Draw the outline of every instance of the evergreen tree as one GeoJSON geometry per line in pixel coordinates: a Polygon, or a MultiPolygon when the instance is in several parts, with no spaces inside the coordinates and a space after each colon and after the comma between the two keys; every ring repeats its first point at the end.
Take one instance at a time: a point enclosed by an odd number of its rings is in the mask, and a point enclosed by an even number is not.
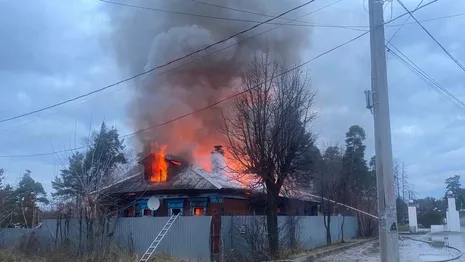
{"type": "Polygon", "coordinates": [[[345,145],[346,143],[346,149],[343,158],[343,164],[345,176],[348,178],[348,185],[351,192],[363,192],[369,189],[372,185],[372,176],[368,170],[367,164],[365,158],[365,149],[366,147],[363,143],[366,138],[365,132],[363,128],[357,125],[349,127],[349,130],[346,134],[345,145]]]}
{"type": "Polygon", "coordinates": [[[15,217],[15,213],[19,213],[16,203],[15,198],[15,194],[14,190],[12,186],[8,184],[4,184],[4,169],[0,168],[0,228],[9,227],[13,221],[13,217],[15,217]]]}
{"type": "MultiPolygon", "coordinates": [[[[366,147],[363,142],[366,138],[365,132],[362,127],[355,125],[350,127],[348,132],[346,134],[346,149],[343,158],[343,168],[344,176],[347,181],[347,196],[344,198],[347,203],[366,212],[373,213],[377,212],[376,197],[376,168],[374,158],[370,163],[371,169],[368,168],[365,158],[365,149],[366,147]]],[[[372,236],[376,231],[376,223],[370,218],[359,216],[359,232],[361,236],[372,236]]]]}
{"type": "Polygon", "coordinates": [[[13,197],[16,201],[17,205],[19,205],[20,213],[16,213],[16,219],[14,220],[20,221],[21,224],[26,227],[30,227],[35,225],[37,221],[36,216],[39,209],[37,203],[46,204],[50,203],[46,197],[46,193],[41,183],[34,180],[31,176],[31,171],[26,169],[26,173],[22,177],[19,183],[17,188],[15,189],[13,197]],[[18,214],[20,217],[19,219],[18,214]]]}
{"type": "Polygon", "coordinates": [[[66,198],[86,195],[110,183],[112,179],[112,173],[118,165],[127,163],[127,160],[123,152],[125,147],[123,143],[124,141],[119,138],[119,134],[115,128],[108,129],[104,121],[101,126],[100,131],[93,134],[89,142],[90,145],[87,152],[83,153],[78,152],[72,155],[69,159],[69,166],[61,171],[60,175],[52,182],[52,186],[55,190],[54,197],[59,197],[66,198]]]}
{"type": "Polygon", "coordinates": [[[450,190],[454,195],[456,200],[456,206],[457,210],[461,210],[461,209],[465,208],[465,191],[461,186],[460,179],[460,175],[455,175],[455,176],[447,178],[445,182],[446,184],[446,197],[447,199],[447,194],[450,190]]]}

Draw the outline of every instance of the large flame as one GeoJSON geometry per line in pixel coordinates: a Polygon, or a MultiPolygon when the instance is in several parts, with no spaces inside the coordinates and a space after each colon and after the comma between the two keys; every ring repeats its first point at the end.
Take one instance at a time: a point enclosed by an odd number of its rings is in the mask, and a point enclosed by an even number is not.
{"type": "Polygon", "coordinates": [[[165,182],[167,179],[168,165],[165,159],[167,145],[162,145],[159,152],[152,152],[154,159],[152,162],[152,173],[150,178],[150,182],[165,182]]]}
{"type": "MultiPolygon", "coordinates": [[[[150,177],[150,182],[156,183],[157,182],[163,182],[167,181],[168,169],[168,164],[165,158],[167,151],[167,145],[158,146],[156,143],[151,143],[151,153],[154,157],[152,163],[152,173],[150,177]]],[[[226,166],[226,171],[222,174],[233,180],[235,180],[247,186],[254,184],[254,180],[252,179],[250,174],[242,174],[241,170],[243,169],[240,161],[235,160],[227,149],[224,153],[224,157],[226,166]]],[[[192,153],[192,164],[193,164],[207,171],[212,172],[211,161],[210,154],[211,154],[214,142],[195,148],[192,153]]],[[[176,165],[182,164],[174,161],[170,162],[176,165]]]]}
{"type": "MultiPolygon", "coordinates": [[[[168,175],[168,163],[165,158],[166,154],[171,151],[166,144],[160,146],[155,142],[151,142],[151,154],[153,155],[152,166],[152,173],[150,177],[150,182],[154,183],[167,181],[168,175]]],[[[255,184],[255,180],[251,174],[245,174],[241,171],[244,169],[241,162],[233,158],[231,153],[225,150],[224,154],[224,158],[226,166],[225,171],[221,173],[232,180],[234,180],[246,186],[252,186],[255,184]]],[[[212,140],[212,143],[199,144],[194,150],[193,149],[191,163],[209,172],[212,172],[211,154],[214,144],[212,140]]],[[[181,165],[181,162],[171,161],[169,162],[175,165],[181,165]]],[[[186,136],[181,136],[180,141],[185,140],[186,136]]],[[[178,132],[182,132],[180,129],[178,132]]]]}

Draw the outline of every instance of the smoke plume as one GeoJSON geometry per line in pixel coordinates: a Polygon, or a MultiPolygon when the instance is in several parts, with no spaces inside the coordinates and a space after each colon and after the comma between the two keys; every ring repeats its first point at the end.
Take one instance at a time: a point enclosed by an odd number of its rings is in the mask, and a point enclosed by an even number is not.
{"type": "MultiPolygon", "coordinates": [[[[287,63],[297,63],[302,51],[308,47],[310,36],[309,27],[286,25],[254,38],[247,39],[278,25],[266,24],[221,44],[138,79],[128,113],[135,130],[158,124],[206,106],[232,93],[231,89],[240,84],[241,70],[254,53],[269,50],[280,57],[285,58],[287,63]],[[221,49],[232,44],[236,45],[195,62],[189,62],[221,49]]],[[[257,24],[252,22],[222,20],[210,18],[159,12],[116,5],[107,7],[113,30],[111,44],[116,53],[118,63],[126,73],[134,75],[200,49],[257,24]]],[[[181,155],[192,160],[194,156],[198,164],[205,166],[204,162],[209,162],[209,155],[213,145],[225,142],[217,130],[222,121],[220,111],[228,103],[224,103],[205,111],[190,116],[165,126],[140,133],[138,138],[141,145],[150,141],[160,144],[166,144],[168,153],[181,155]]],[[[139,6],[209,16],[259,21],[266,21],[269,17],[206,5],[193,0],[141,0],[123,2],[139,6]]],[[[289,1],[269,0],[197,0],[216,5],[270,15],[277,15],[303,2],[296,0],[289,1]]],[[[289,20],[311,12],[315,8],[311,4],[286,15],[289,20]]],[[[287,19],[276,19],[272,23],[287,23],[287,19]]]]}

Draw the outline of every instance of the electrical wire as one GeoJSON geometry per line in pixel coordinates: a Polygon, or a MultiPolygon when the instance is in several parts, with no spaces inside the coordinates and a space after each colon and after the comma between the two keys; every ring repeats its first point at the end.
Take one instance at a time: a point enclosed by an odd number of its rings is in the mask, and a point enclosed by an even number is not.
{"type": "MultiPolygon", "coordinates": [[[[209,48],[224,42],[246,32],[253,30],[261,25],[273,20],[281,17],[294,10],[299,8],[304,5],[314,2],[316,0],[313,0],[278,15],[265,21],[250,28],[237,33],[227,38],[220,41],[214,43],[202,49],[198,50],[186,55],[171,61],[148,70],[124,79],[112,84],[106,86],[78,96],[70,99],[65,100],[61,102],[35,110],[15,116],[0,120],[0,124],[6,122],[27,116],[53,108],[60,106],[67,103],[72,102],[77,100],[105,90],[120,84],[137,78],[141,76],[152,72],[156,70],[167,66],[176,62],[184,59],[197,53],[204,51],[209,48]]],[[[429,5],[439,0],[434,0],[429,2],[414,10],[416,11],[429,5]]],[[[389,21],[390,22],[394,21],[408,14],[404,13],[389,21]]],[[[326,7],[331,5],[331,4],[319,9],[320,10],[326,7]]]]}
{"type": "MultiPolygon", "coordinates": [[[[217,17],[205,15],[173,11],[166,10],[153,8],[148,8],[139,6],[123,4],[106,0],[98,0],[100,1],[109,3],[114,4],[125,5],[131,7],[163,12],[170,13],[192,16],[200,16],[206,18],[235,21],[249,22],[260,23],[260,21],[241,19],[229,18],[221,17],[217,17]]],[[[312,23],[307,21],[299,20],[293,20],[303,24],[288,24],[286,25],[299,26],[321,27],[326,28],[340,28],[360,31],[360,28],[366,28],[370,26],[366,25],[336,25],[326,24],[312,23]]],[[[188,0],[197,3],[214,7],[236,11],[251,14],[263,16],[268,17],[273,17],[272,15],[256,12],[235,8],[213,4],[195,0],[188,0]]],[[[456,17],[461,16],[465,16],[465,12],[457,14],[420,20],[418,21],[422,22],[426,22],[444,19],[456,17]]],[[[387,25],[387,27],[399,27],[405,24],[394,24],[392,25],[387,25]]],[[[415,24],[417,22],[410,22],[406,25],[415,24]]],[[[291,19],[282,17],[281,19],[289,20],[291,19]]],[[[364,8],[368,14],[368,11],[364,5],[364,8]]],[[[266,23],[269,24],[280,24],[278,23],[266,23]]],[[[339,2],[344,0],[340,0],[339,2]]]]}
{"type": "MultiPolygon", "coordinates": [[[[215,16],[199,14],[176,11],[166,10],[162,9],[143,6],[129,4],[111,1],[109,0],[98,0],[101,2],[133,8],[152,11],[161,12],[180,15],[187,16],[191,16],[209,19],[221,20],[232,21],[242,22],[255,23],[262,23],[262,21],[245,19],[236,18],[224,17],[215,16]]],[[[287,24],[290,26],[312,26],[314,25],[304,24],[287,24]]],[[[268,22],[266,24],[278,24],[280,23],[268,22]]],[[[273,16],[268,16],[271,17],[275,17],[273,16]]]]}
{"type": "MultiPolygon", "coordinates": [[[[126,138],[148,130],[160,127],[166,125],[184,118],[197,113],[204,111],[213,107],[225,101],[230,99],[241,95],[249,91],[250,89],[248,89],[217,101],[207,106],[197,110],[193,111],[159,124],[135,131],[135,132],[124,135],[122,138],[126,138]]],[[[306,65],[315,60],[344,46],[362,37],[370,32],[372,30],[369,30],[359,35],[320,54],[305,62],[283,72],[266,81],[269,81],[273,79],[281,76],[301,67],[306,65]]],[[[38,156],[51,155],[59,153],[68,152],[83,149],[89,146],[87,145],[76,147],[76,148],[57,151],[51,152],[30,154],[20,155],[0,155],[0,158],[10,158],[33,157],[38,156]]],[[[431,4],[438,0],[434,0],[421,6],[413,11],[414,12],[431,4]]],[[[384,25],[400,18],[408,13],[403,14],[398,16],[391,20],[384,22],[383,26],[384,25]]],[[[260,83],[251,88],[252,89],[260,85],[260,83]]]]}
{"type": "MultiPolygon", "coordinates": [[[[196,0],[188,0],[190,1],[199,4],[218,8],[223,9],[230,10],[238,12],[256,15],[267,17],[273,17],[273,15],[266,14],[247,10],[229,7],[200,1],[196,0]]],[[[313,24],[307,21],[300,20],[298,19],[293,21],[305,23],[307,25],[302,25],[298,24],[298,26],[306,26],[319,27],[319,25],[317,24],[313,24]]],[[[281,19],[287,20],[289,21],[293,19],[282,17],[281,17],[281,19]]],[[[339,0],[333,3],[334,4],[344,1],[345,0],[339,0]]],[[[296,25],[294,24],[289,24],[292,25],[296,25]]],[[[351,29],[353,28],[349,28],[347,29],[351,29]]]]}
{"type": "Polygon", "coordinates": [[[453,61],[464,71],[465,71],[465,67],[440,43],[439,42],[415,17],[407,8],[403,3],[401,0],[397,0],[399,3],[409,14],[415,21],[433,40],[449,57],[452,61],[453,61]]]}
{"type": "MultiPolygon", "coordinates": [[[[260,83],[250,88],[217,101],[205,107],[195,110],[172,119],[158,124],[156,125],[147,127],[125,135],[120,138],[126,138],[140,133],[149,130],[163,126],[174,122],[187,117],[194,114],[207,110],[223,102],[233,98],[244,94],[257,87],[263,83],[260,83]]],[[[320,54],[305,62],[274,76],[266,81],[270,81],[277,78],[306,65],[311,62],[325,55],[346,45],[360,38],[369,33],[369,31],[361,34],[356,37],[349,40],[320,54]]],[[[21,157],[27,157],[49,155],[56,154],[56,153],[73,151],[78,149],[82,149],[87,147],[87,145],[71,149],[59,151],[26,155],[0,155],[0,158],[5,158],[10,157],[14,158],[21,157]]]]}
{"type": "Polygon", "coordinates": [[[452,104],[460,109],[465,109],[463,106],[461,101],[457,99],[454,95],[448,95],[447,93],[448,91],[437,82],[428,75],[420,68],[407,57],[403,54],[402,54],[408,61],[399,55],[394,51],[388,47],[388,51],[411,71],[424,81],[426,83],[435,91],[439,94],[446,100],[452,104]]]}
{"type": "MultiPolygon", "coordinates": [[[[1,123],[27,116],[47,110],[53,108],[60,106],[67,103],[72,102],[77,100],[105,90],[112,87],[131,80],[165,66],[167,65],[162,65],[152,69],[122,80],[110,85],[104,87],[76,97],[69,99],[63,101],[49,106],[26,113],[12,117],[0,120],[0,124],[1,123]]],[[[366,28],[369,26],[363,25],[333,25],[315,24],[311,25],[317,27],[342,28],[349,29],[359,31],[364,31],[356,28],[366,28]]],[[[421,22],[425,22],[456,17],[461,16],[465,16],[465,12],[457,14],[421,20],[421,22]]],[[[397,27],[403,25],[397,24],[392,25],[387,25],[387,27],[397,27]]],[[[432,3],[437,1],[437,0],[429,2],[429,3],[420,7],[421,8],[426,6],[432,3]]],[[[404,14],[392,20],[392,21],[397,19],[407,14],[404,14]]],[[[413,23],[405,23],[408,24],[415,24],[413,23]]],[[[183,57],[178,60],[184,59],[183,57]]]]}
{"type": "MultiPolygon", "coordinates": [[[[170,13],[179,15],[199,17],[209,19],[223,20],[240,22],[257,23],[261,23],[262,21],[246,19],[223,17],[214,16],[206,15],[174,11],[135,5],[116,2],[106,0],[99,0],[99,1],[111,4],[140,9],[145,10],[161,12],[170,13]]],[[[339,28],[357,31],[365,31],[362,29],[356,28],[357,26],[331,25],[321,24],[315,23],[311,23],[307,21],[297,20],[293,19],[293,21],[300,22],[303,24],[290,23],[286,23],[287,26],[313,27],[330,28],[339,28]]],[[[248,11],[240,9],[234,8],[213,4],[192,0],[191,1],[201,4],[212,6],[219,8],[231,9],[238,12],[242,12],[252,14],[269,17],[275,17],[271,15],[248,11]]],[[[268,22],[264,24],[278,25],[281,23],[273,22],[268,22]]],[[[289,18],[285,18],[281,17],[281,19],[288,20],[292,20],[289,18]]],[[[338,0],[333,4],[340,2],[345,0],[338,0]]]]}
{"type": "Polygon", "coordinates": [[[218,45],[236,37],[242,34],[246,33],[255,29],[264,24],[281,17],[289,13],[305,6],[309,4],[314,2],[316,0],[310,0],[298,6],[288,10],[272,18],[266,20],[247,29],[241,31],[221,40],[211,44],[205,47],[160,65],[132,76],[119,81],[96,90],[78,96],[70,99],[65,100],[61,102],[35,110],[15,116],[7,118],[0,120],[0,124],[6,122],[27,116],[50,109],[79,99],[102,91],[120,84],[137,78],[141,76],[152,72],[159,69],[167,66],[191,56],[202,52],[214,46],[218,45]]]}
{"type": "MultiPolygon", "coordinates": [[[[208,54],[202,56],[195,59],[190,60],[186,63],[171,68],[163,72],[159,73],[160,76],[174,70],[196,62],[220,52],[227,49],[254,38],[267,33],[289,23],[297,20],[324,9],[345,0],[338,0],[315,10],[305,14],[297,18],[293,19],[289,19],[288,18],[289,22],[283,24],[279,24],[276,26],[249,37],[243,38],[239,41],[208,54]]],[[[83,104],[94,100],[111,94],[117,91],[120,91],[128,87],[132,86],[132,84],[128,85],[116,90],[102,95],[85,101],[79,104],[83,104]]],[[[0,130],[0,132],[5,131],[11,130],[11,129],[31,123],[37,120],[37,119],[26,122],[19,124],[10,128],[0,130]]],[[[47,117],[61,113],[59,112],[55,112],[44,117],[47,117]]],[[[364,32],[366,30],[360,30],[364,32]]]]}
{"type": "MultiPolygon", "coordinates": [[[[387,42],[388,45],[399,32],[402,28],[408,21],[410,18],[410,16],[408,16],[404,22],[400,25],[396,31],[390,38],[387,42]]],[[[417,6],[415,7],[418,8],[424,1],[425,0],[421,0],[417,6]]],[[[392,3],[391,1],[391,5],[392,7],[392,3]]]]}
{"type": "Polygon", "coordinates": [[[445,99],[452,104],[458,108],[465,111],[465,103],[460,100],[453,94],[440,84],[431,77],[402,52],[391,43],[390,46],[397,51],[392,50],[389,46],[386,46],[388,52],[392,54],[396,58],[410,70],[419,77],[435,91],[441,95],[445,99]],[[397,54],[398,51],[401,55],[397,54]]]}

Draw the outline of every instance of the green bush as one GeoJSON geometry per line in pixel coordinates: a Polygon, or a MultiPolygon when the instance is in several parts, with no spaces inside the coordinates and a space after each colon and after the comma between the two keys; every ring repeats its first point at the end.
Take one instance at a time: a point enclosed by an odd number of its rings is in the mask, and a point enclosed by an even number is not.
{"type": "Polygon", "coordinates": [[[429,210],[431,211],[428,211],[418,219],[418,223],[423,225],[424,227],[429,228],[432,226],[430,225],[441,225],[443,224],[442,217],[441,213],[437,211],[433,210],[429,210]]]}

